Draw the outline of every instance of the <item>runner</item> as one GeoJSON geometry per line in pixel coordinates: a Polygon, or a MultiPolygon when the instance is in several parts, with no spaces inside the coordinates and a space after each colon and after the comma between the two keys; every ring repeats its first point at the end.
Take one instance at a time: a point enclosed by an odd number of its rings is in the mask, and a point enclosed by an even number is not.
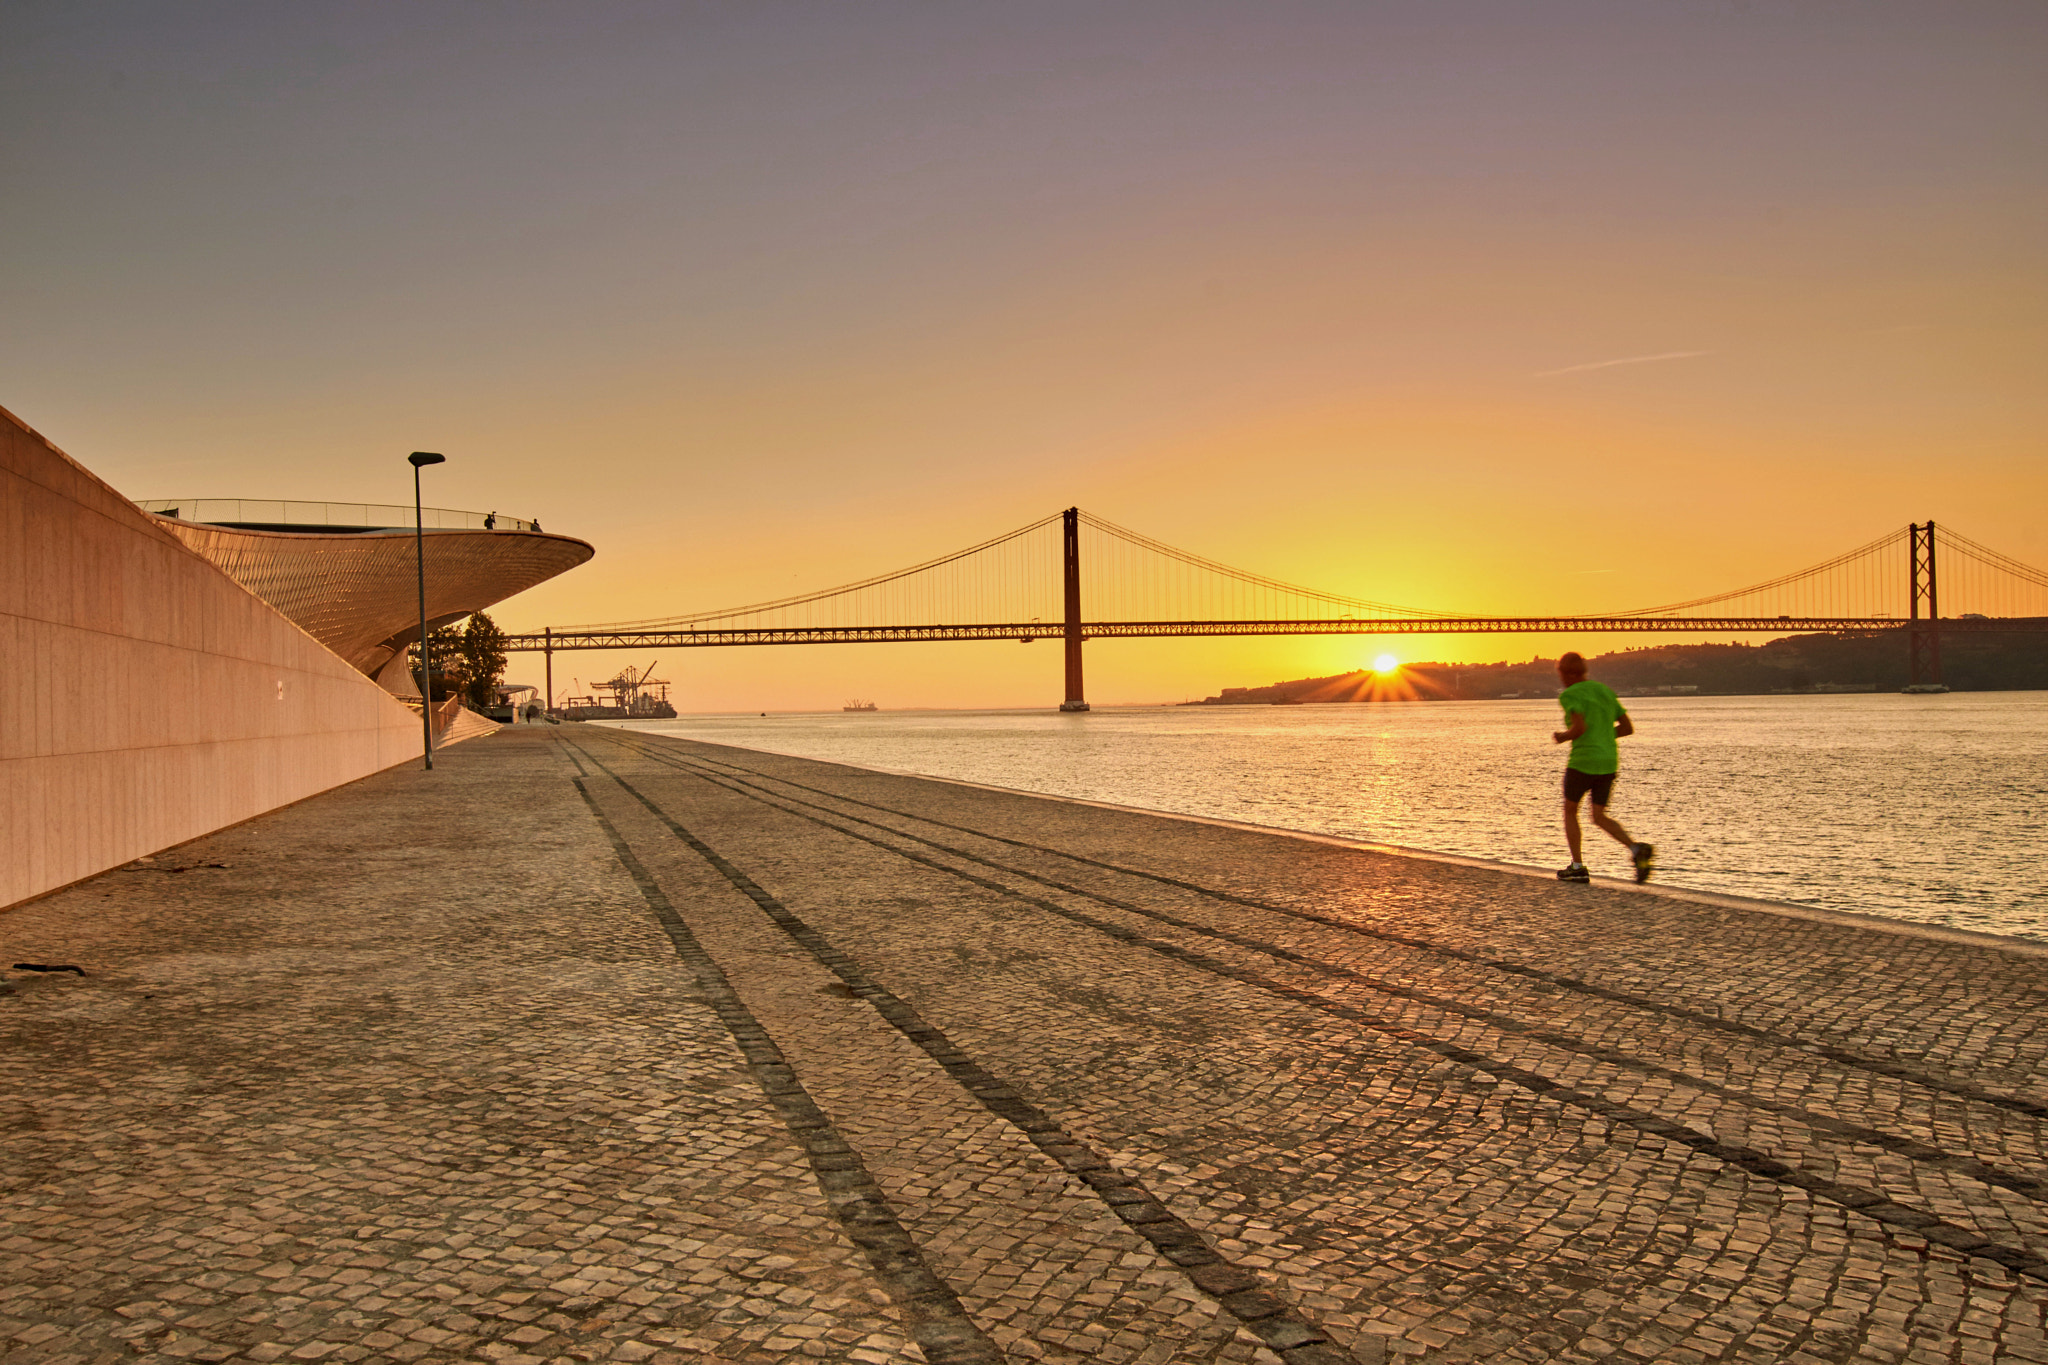
{"type": "Polygon", "coordinates": [[[1652,874],[1654,846],[1634,841],[1624,828],[1606,814],[1618,768],[1618,739],[1634,733],[1632,721],[1611,688],[1588,679],[1585,659],[1577,652],[1566,652],[1558,660],[1558,673],[1564,687],[1558,699],[1566,714],[1567,728],[1553,733],[1553,743],[1572,743],[1563,785],[1564,828],[1572,862],[1556,874],[1561,881],[1587,883],[1591,876],[1583,861],[1579,801],[1590,793],[1592,822],[1630,850],[1637,882],[1647,882],[1652,874]]]}

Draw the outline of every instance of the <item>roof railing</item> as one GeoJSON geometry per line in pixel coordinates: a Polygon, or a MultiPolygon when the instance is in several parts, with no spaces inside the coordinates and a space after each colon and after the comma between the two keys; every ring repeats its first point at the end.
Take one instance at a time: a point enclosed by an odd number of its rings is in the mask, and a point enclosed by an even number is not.
{"type": "MultiPolygon", "coordinates": [[[[414,510],[411,506],[334,502],[204,498],[141,500],[136,505],[146,512],[196,523],[242,527],[318,530],[413,530],[414,510]]],[[[500,514],[424,507],[419,518],[423,529],[449,529],[538,531],[536,522],[500,514]]]]}

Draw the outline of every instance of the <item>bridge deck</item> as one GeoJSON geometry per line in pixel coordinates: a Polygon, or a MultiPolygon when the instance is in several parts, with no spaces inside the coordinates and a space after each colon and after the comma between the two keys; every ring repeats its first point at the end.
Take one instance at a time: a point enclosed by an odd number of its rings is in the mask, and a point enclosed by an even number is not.
{"type": "MultiPolygon", "coordinates": [[[[1122,621],[1084,622],[1077,626],[1081,639],[1347,635],[1413,636],[1455,634],[1642,634],[1741,635],[1823,633],[1868,633],[1925,627],[1925,623],[1890,617],[1506,617],[1256,620],[1122,621]]],[[[844,643],[907,643],[937,641],[1033,641],[1062,639],[1065,627],[1059,622],[1014,622],[877,626],[727,626],[663,629],[577,629],[509,634],[504,642],[507,651],[673,648],[844,643]]],[[[1942,619],[1939,629],[1942,635],[1989,633],[2048,633],[2048,617],[1942,619]]]]}
{"type": "Polygon", "coordinates": [[[84,977],[18,972],[0,1009],[9,1236],[0,1240],[0,1332],[14,1361],[69,1360],[1173,1361],[1508,1360],[2048,1360],[2047,956],[2038,950],[1537,877],[570,725],[516,730],[444,753],[434,774],[398,769],[9,912],[8,960],[80,964],[84,977]]]}

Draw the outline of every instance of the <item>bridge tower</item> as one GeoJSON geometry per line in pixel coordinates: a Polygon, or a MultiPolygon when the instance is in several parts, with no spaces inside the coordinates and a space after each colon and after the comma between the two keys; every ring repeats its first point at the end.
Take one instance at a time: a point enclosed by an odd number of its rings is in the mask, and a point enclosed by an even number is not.
{"type": "Polygon", "coordinates": [[[1078,508],[1068,508],[1063,513],[1063,557],[1065,697],[1060,707],[1061,712],[1087,712],[1090,708],[1085,698],[1083,678],[1078,508]]]}
{"type": "Polygon", "coordinates": [[[1911,589],[1909,616],[1909,685],[1937,685],[1942,683],[1935,546],[1935,526],[1931,519],[1926,524],[1909,524],[1911,589]],[[1924,619],[1921,612],[1923,601],[1926,608],[1924,619]]]}

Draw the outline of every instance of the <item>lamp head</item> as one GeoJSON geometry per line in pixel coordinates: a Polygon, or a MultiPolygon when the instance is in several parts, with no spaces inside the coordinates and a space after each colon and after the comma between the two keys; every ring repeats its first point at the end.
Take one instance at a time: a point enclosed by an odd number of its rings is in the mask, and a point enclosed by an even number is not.
{"type": "Polygon", "coordinates": [[[409,463],[416,468],[445,462],[446,458],[443,454],[415,451],[408,456],[409,463]]]}

